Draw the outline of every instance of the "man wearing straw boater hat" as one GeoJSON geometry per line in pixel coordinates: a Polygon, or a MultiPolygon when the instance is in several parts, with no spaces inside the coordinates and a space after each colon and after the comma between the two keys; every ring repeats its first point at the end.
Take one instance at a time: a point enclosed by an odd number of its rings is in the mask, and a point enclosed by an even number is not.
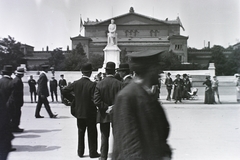
{"type": "Polygon", "coordinates": [[[171,159],[171,150],[167,142],[167,140],[169,133],[169,124],[164,111],[156,96],[154,94],[151,87],[158,84],[160,69],[158,61],[158,57],[161,51],[145,51],[133,53],[128,55],[130,58],[130,69],[135,72],[135,77],[132,83],[131,83],[121,90],[116,98],[114,107],[113,108],[113,133],[114,141],[112,159],[119,159],[123,160],[127,159],[132,160],[132,159],[145,160],[167,160],[171,159]]]}
{"type": "Polygon", "coordinates": [[[12,112],[11,121],[11,128],[12,132],[18,132],[20,133],[24,131],[24,129],[19,128],[21,116],[21,107],[23,106],[24,102],[24,88],[22,80],[22,76],[23,77],[25,72],[24,68],[18,67],[15,73],[16,75],[12,82],[14,86],[14,90],[13,94],[14,96],[15,108],[13,114],[12,112]]]}
{"type": "Polygon", "coordinates": [[[10,65],[5,65],[1,73],[2,73],[2,77],[0,80],[0,159],[2,160],[6,160],[9,152],[17,149],[13,149],[12,146],[11,142],[14,137],[11,131],[10,126],[10,121],[11,111],[14,106],[13,93],[13,89],[12,80],[11,76],[13,72],[12,70],[12,66],[10,65]]]}

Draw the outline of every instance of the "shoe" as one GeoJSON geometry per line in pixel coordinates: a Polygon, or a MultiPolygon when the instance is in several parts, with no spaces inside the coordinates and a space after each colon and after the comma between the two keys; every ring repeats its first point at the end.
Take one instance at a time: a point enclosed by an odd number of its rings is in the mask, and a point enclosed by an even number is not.
{"type": "Polygon", "coordinates": [[[100,157],[100,154],[98,153],[94,153],[96,154],[90,155],[90,158],[95,158],[100,157]]]}
{"type": "Polygon", "coordinates": [[[107,160],[107,158],[104,158],[100,157],[99,160],[107,160]]]}
{"type": "Polygon", "coordinates": [[[13,128],[11,131],[15,133],[22,133],[24,130],[25,129],[17,128],[13,128]]]}
{"type": "Polygon", "coordinates": [[[39,115],[34,117],[38,118],[44,118],[44,116],[43,116],[42,116],[39,115]]]}
{"type": "Polygon", "coordinates": [[[57,118],[57,114],[54,115],[54,113],[51,117],[50,115],[50,118],[57,118]]]}
{"type": "Polygon", "coordinates": [[[18,150],[15,148],[10,148],[9,151],[10,152],[18,150]]]}

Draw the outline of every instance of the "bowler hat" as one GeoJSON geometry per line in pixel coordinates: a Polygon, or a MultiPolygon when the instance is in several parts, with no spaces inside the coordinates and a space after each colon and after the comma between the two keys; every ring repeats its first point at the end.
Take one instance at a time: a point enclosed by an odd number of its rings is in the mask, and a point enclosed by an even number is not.
{"type": "Polygon", "coordinates": [[[20,67],[18,67],[16,71],[16,75],[17,74],[23,75],[25,72],[24,68],[20,67]]]}
{"type": "Polygon", "coordinates": [[[107,62],[105,69],[108,70],[115,70],[115,63],[113,62],[107,62]]]}
{"type": "Polygon", "coordinates": [[[180,77],[180,74],[177,74],[176,77],[180,77]]]}
{"type": "Polygon", "coordinates": [[[172,74],[169,72],[166,74],[170,76],[172,74]]]}
{"type": "Polygon", "coordinates": [[[91,72],[92,71],[92,67],[91,63],[86,63],[82,65],[81,70],[83,72],[91,72]]]}
{"type": "Polygon", "coordinates": [[[124,63],[123,63],[119,65],[119,68],[117,68],[117,71],[126,71],[130,70],[129,65],[130,64],[124,63]]]}
{"type": "Polygon", "coordinates": [[[13,69],[12,65],[4,65],[4,67],[2,71],[4,73],[13,73],[12,67],[13,69]]]}

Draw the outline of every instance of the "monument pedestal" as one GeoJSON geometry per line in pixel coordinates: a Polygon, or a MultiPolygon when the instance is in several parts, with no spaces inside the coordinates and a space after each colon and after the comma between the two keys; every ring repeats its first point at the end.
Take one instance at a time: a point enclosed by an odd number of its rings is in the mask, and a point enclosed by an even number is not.
{"type": "Polygon", "coordinates": [[[104,60],[103,67],[98,70],[98,72],[106,73],[105,72],[106,63],[112,61],[110,62],[114,62],[116,64],[116,68],[118,68],[120,63],[120,51],[121,51],[118,47],[117,45],[108,45],[103,49],[104,53],[104,60]]]}

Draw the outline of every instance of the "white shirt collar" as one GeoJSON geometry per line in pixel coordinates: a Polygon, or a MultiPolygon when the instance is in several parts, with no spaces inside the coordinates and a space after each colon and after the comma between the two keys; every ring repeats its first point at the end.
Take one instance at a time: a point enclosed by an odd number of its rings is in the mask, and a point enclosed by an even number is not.
{"type": "Polygon", "coordinates": [[[131,75],[127,75],[122,79],[124,80],[129,77],[131,77],[131,75]]]}

